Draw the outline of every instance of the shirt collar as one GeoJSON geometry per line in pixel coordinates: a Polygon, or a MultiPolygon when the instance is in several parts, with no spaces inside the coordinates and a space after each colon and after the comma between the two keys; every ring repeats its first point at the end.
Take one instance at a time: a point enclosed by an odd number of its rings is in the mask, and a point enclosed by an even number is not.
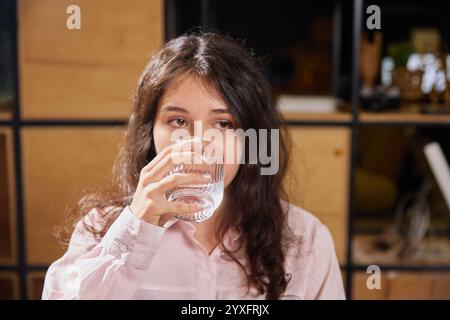
{"type": "MultiPolygon", "coordinates": [[[[167,229],[171,227],[175,224],[178,223],[185,227],[189,229],[195,230],[195,224],[192,223],[188,221],[184,221],[179,219],[175,217],[176,216],[172,214],[167,216],[163,217],[162,227],[166,228],[167,229]]],[[[233,242],[237,241],[240,237],[241,236],[240,234],[234,226],[227,231],[225,238],[228,238],[233,242]]]]}

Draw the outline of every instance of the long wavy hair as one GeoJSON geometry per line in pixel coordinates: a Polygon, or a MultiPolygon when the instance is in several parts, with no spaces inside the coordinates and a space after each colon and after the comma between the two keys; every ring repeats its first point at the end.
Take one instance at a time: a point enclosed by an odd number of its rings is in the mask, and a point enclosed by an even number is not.
{"type": "MultiPolygon", "coordinates": [[[[279,158],[279,172],[274,175],[260,175],[261,163],[241,164],[236,176],[226,190],[228,211],[218,228],[218,238],[224,249],[225,255],[239,264],[246,276],[248,291],[252,286],[260,294],[265,294],[266,299],[279,299],[285,291],[291,276],[285,272],[285,256],[291,239],[287,220],[288,208],[281,203],[288,200],[282,184],[288,163],[289,140],[282,123],[280,114],[274,103],[269,84],[264,74],[265,70],[264,65],[243,42],[215,33],[196,33],[181,36],[167,43],[161,50],[151,57],[137,83],[133,99],[133,109],[128,122],[126,134],[113,167],[113,183],[85,196],[74,206],[69,209],[68,218],[73,221],[78,221],[87,215],[94,208],[101,212],[103,223],[100,227],[85,223],[84,228],[94,236],[101,238],[126,205],[130,204],[137,186],[141,169],[156,156],[153,138],[153,128],[159,101],[167,88],[180,76],[190,74],[205,82],[219,93],[242,129],[280,129],[279,158]],[[240,234],[239,245],[232,250],[224,246],[224,238],[228,230],[234,226],[240,234]],[[235,256],[240,249],[245,253],[245,265],[235,256]]],[[[71,232],[70,228],[60,228],[58,239],[63,240],[71,232]]],[[[270,138],[267,143],[266,150],[270,150],[270,138]]],[[[245,147],[248,155],[248,144],[245,147]]]]}

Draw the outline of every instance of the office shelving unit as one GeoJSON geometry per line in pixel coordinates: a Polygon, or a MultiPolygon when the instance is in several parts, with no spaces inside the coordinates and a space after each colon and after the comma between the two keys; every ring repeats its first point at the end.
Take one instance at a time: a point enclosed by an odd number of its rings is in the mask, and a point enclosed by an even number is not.
{"type": "MultiPolygon", "coordinates": [[[[364,28],[365,7],[372,3],[362,0],[353,0],[351,7],[351,59],[350,70],[343,70],[341,65],[343,50],[342,38],[344,26],[344,11],[346,7],[344,1],[333,1],[332,78],[331,76],[333,94],[338,97],[342,89],[340,85],[342,71],[346,71],[350,74],[349,99],[348,103],[349,111],[326,114],[294,113],[284,114],[287,125],[294,127],[342,127],[350,129],[350,150],[348,203],[346,253],[345,263],[341,263],[348,298],[352,298],[354,294],[355,283],[354,279],[365,280],[361,278],[362,273],[365,273],[370,262],[361,262],[355,261],[354,252],[354,240],[358,235],[355,225],[356,218],[355,211],[355,174],[357,151],[358,129],[368,127],[400,127],[449,128],[450,134],[450,115],[441,115],[423,114],[416,112],[368,112],[360,109],[360,103],[359,90],[360,86],[359,71],[360,49],[360,35],[364,28]]],[[[450,276],[450,263],[416,263],[412,261],[398,262],[390,260],[388,264],[378,263],[382,271],[423,272],[431,277],[434,272],[444,273],[450,276]]],[[[199,15],[203,28],[215,30],[217,26],[217,1],[210,1],[204,0],[199,2],[201,9],[199,15]]],[[[408,14],[420,13],[411,8],[404,10],[408,3],[389,3],[391,11],[408,14]]],[[[177,30],[170,30],[173,37],[177,30]]],[[[175,1],[167,1],[173,6],[175,1]]],[[[383,11],[383,3],[379,4],[383,11]]],[[[437,13],[432,9],[430,13],[437,13]]],[[[227,30],[219,30],[227,33],[227,30]]]]}
{"type": "MultiPolygon", "coordinates": [[[[38,298],[39,288],[48,265],[30,263],[27,256],[26,239],[26,217],[24,201],[23,148],[23,129],[43,126],[58,127],[126,127],[126,120],[114,119],[24,119],[21,110],[21,103],[19,95],[17,25],[16,11],[17,7],[16,1],[12,1],[11,20],[3,23],[8,23],[7,27],[13,30],[15,39],[13,49],[15,58],[13,62],[16,69],[14,105],[11,111],[0,111],[0,138],[4,137],[6,142],[0,148],[8,148],[5,153],[13,158],[7,163],[10,180],[6,192],[8,199],[14,199],[8,206],[8,215],[10,230],[12,254],[4,259],[0,256],[0,292],[4,289],[12,293],[4,298],[38,298]]],[[[405,126],[450,127],[450,116],[438,116],[418,114],[388,113],[368,113],[359,111],[359,91],[360,83],[358,75],[360,36],[363,26],[365,4],[363,0],[352,0],[352,53],[350,96],[350,112],[326,115],[296,114],[286,115],[287,124],[300,127],[342,127],[350,129],[350,147],[348,205],[346,254],[345,261],[342,265],[348,298],[353,298],[353,281],[359,272],[366,272],[367,265],[354,263],[353,249],[355,212],[354,202],[356,157],[357,151],[358,128],[368,126],[405,126]]],[[[341,43],[343,16],[343,0],[334,2],[333,17],[333,32],[332,57],[333,63],[332,86],[334,93],[338,93],[341,70],[340,64],[342,53],[341,43]]],[[[380,266],[382,270],[426,272],[450,272],[450,265],[387,264],[380,266]]],[[[204,29],[215,28],[215,1],[201,0],[198,15],[204,29]]],[[[165,38],[169,39],[175,36],[177,32],[173,26],[176,19],[174,12],[174,1],[168,0],[165,3],[165,38]]]]}

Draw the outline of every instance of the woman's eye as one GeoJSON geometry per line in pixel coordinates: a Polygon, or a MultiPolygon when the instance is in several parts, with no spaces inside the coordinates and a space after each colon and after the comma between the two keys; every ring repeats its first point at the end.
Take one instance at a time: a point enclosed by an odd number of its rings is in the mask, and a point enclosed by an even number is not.
{"type": "Polygon", "coordinates": [[[216,126],[220,129],[228,129],[233,127],[232,123],[229,121],[226,120],[216,121],[216,126]]]}
{"type": "Polygon", "coordinates": [[[172,125],[179,127],[185,126],[187,123],[187,121],[181,118],[175,118],[177,119],[173,119],[169,121],[169,124],[172,125]]]}

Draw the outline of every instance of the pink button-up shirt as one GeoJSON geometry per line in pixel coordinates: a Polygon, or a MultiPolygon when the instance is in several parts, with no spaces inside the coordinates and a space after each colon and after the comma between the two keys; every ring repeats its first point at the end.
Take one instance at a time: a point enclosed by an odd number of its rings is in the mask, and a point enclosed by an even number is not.
{"type": "MultiPolygon", "coordinates": [[[[246,283],[244,273],[237,263],[229,259],[221,253],[221,247],[217,246],[210,255],[194,237],[195,225],[175,218],[170,219],[162,226],[153,225],[139,219],[130,210],[126,206],[101,240],[97,240],[85,232],[81,220],[76,226],[66,253],[51,265],[46,275],[42,299],[264,299],[264,295],[258,295],[253,289],[246,294],[246,283]]],[[[291,228],[301,240],[287,252],[285,267],[292,277],[282,298],[289,299],[345,299],[342,278],[331,235],[327,227],[307,211],[289,204],[288,222],[291,228]]],[[[239,239],[239,234],[231,229],[223,240],[229,249],[239,239]]],[[[97,210],[92,210],[89,217],[95,220],[97,210]]],[[[244,256],[238,254],[238,259],[245,264],[244,256]]]]}

